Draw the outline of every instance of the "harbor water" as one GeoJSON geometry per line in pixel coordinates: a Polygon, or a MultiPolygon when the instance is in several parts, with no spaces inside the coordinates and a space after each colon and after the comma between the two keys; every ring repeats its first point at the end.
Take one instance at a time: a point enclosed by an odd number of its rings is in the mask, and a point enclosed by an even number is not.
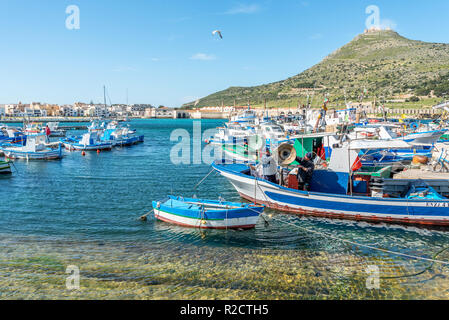
{"type": "Polygon", "coordinates": [[[226,120],[132,120],[130,126],[145,136],[145,143],[131,147],[115,148],[110,152],[92,153],[67,152],[61,161],[35,162],[15,161],[13,176],[0,178],[0,299],[298,299],[449,299],[448,266],[424,260],[418,260],[374,250],[332,239],[329,235],[360,244],[425,258],[449,261],[449,231],[379,224],[372,224],[287,215],[267,209],[268,225],[261,219],[254,230],[245,231],[188,229],[156,221],[152,215],[143,223],[138,218],[152,209],[150,201],[162,199],[169,194],[214,199],[221,197],[230,201],[240,201],[239,195],[227,180],[213,172],[195,191],[193,187],[212,170],[208,163],[174,165],[170,158],[171,149],[180,142],[169,139],[175,129],[185,129],[193,139],[194,122],[199,122],[203,131],[221,126],[226,120]],[[66,288],[67,266],[76,266],[80,273],[80,290],[66,288]]]}

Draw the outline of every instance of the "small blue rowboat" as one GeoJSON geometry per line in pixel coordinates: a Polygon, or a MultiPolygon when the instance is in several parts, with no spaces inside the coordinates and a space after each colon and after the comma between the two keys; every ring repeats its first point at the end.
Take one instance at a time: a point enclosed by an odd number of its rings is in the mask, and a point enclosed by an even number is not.
{"type": "Polygon", "coordinates": [[[206,229],[249,229],[254,228],[257,223],[259,217],[263,212],[264,206],[249,204],[219,201],[188,198],[169,196],[168,200],[162,202],[152,201],[155,218],[162,221],[175,224],[182,226],[206,229]]]}

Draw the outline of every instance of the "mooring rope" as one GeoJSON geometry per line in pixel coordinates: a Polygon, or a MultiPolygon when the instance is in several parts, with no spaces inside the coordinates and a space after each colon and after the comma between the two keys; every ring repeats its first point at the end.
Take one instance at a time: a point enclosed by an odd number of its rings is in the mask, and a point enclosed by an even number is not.
{"type": "MultiPolygon", "coordinates": [[[[346,243],[356,246],[361,247],[394,255],[401,256],[412,259],[425,261],[432,262],[432,264],[429,268],[433,267],[433,263],[438,263],[444,265],[449,265],[449,261],[436,260],[435,258],[440,254],[448,249],[449,247],[445,248],[439,252],[432,258],[428,258],[416,256],[394,251],[375,247],[374,246],[361,244],[353,241],[344,239],[324,233],[322,232],[299,226],[295,224],[285,221],[271,217],[271,220],[278,221],[278,222],[291,225],[299,229],[312,233],[317,234],[325,238],[329,238],[335,240],[346,243]]],[[[259,188],[262,193],[265,197],[266,200],[268,200],[265,194],[261,188],[258,184],[257,178],[255,178],[255,183],[259,188]]],[[[266,220],[263,213],[260,215],[266,220]]],[[[257,202],[257,199],[254,199],[255,203],[257,202]]],[[[250,210],[256,211],[254,210],[250,208],[250,210]]]]}
{"type": "Polygon", "coordinates": [[[210,172],[199,182],[198,182],[192,190],[193,191],[195,191],[199,186],[200,185],[216,170],[213,167],[210,172]]]}
{"type": "Polygon", "coordinates": [[[323,237],[328,238],[356,246],[365,248],[390,254],[404,257],[416,260],[428,261],[429,262],[436,263],[444,265],[449,265],[449,261],[436,260],[435,257],[441,253],[449,248],[446,248],[437,253],[437,255],[433,258],[428,258],[412,255],[390,250],[376,247],[369,245],[362,244],[349,240],[343,239],[339,237],[333,236],[329,234],[303,227],[297,225],[289,222],[274,218],[270,218],[278,222],[290,225],[308,232],[320,235],[323,237]]]}
{"type": "Polygon", "coordinates": [[[16,173],[20,173],[19,172],[13,161],[8,162],[13,165],[13,166],[16,171],[16,173]]]}

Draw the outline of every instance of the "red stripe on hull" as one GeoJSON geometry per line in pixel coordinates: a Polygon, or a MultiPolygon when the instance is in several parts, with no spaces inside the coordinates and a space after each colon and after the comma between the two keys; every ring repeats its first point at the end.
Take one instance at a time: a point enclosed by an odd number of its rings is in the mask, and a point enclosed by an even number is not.
{"type": "Polygon", "coordinates": [[[449,227],[449,220],[425,220],[406,218],[395,218],[390,216],[384,217],[370,217],[359,215],[352,215],[328,212],[325,212],[317,210],[307,210],[296,208],[292,208],[288,206],[284,206],[269,202],[257,200],[249,196],[239,193],[241,197],[252,202],[256,202],[258,204],[264,204],[269,208],[281,211],[299,215],[319,217],[329,218],[334,219],[349,220],[358,221],[373,222],[378,223],[382,222],[394,224],[412,225],[425,226],[440,226],[449,227]]]}
{"type": "Polygon", "coordinates": [[[155,214],[155,218],[159,220],[167,223],[174,224],[179,226],[191,228],[206,229],[219,229],[223,230],[228,229],[246,229],[246,230],[255,228],[255,225],[244,225],[240,226],[224,227],[216,227],[198,226],[194,226],[182,223],[169,219],[156,215],[155,214]]]}

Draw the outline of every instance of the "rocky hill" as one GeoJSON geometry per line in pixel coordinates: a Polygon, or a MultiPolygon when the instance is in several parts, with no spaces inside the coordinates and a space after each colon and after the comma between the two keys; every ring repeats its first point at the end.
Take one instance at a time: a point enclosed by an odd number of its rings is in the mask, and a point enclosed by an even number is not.
{"type": "MultiPolygon", "coordinates": [[[[366,96],[381,98],[389,98],[402,94],[425,95],[435,94],[437,96],[449,95],[449,44],[430,43],[408,39],[393,31],[374,31],[359,35],[347,44],[326,57],[323,61],[299,74],[285,80],[253,87],[233,87],[210,95],[199,100],[198,106],[232,105],[236,99],[241,104],[245,104],[249,100],[251,104],[259,104],[266,99],[271,105],[286,99],[306,99],[307,95],[318,97],[327,97],[332,101],[344,100],[345,94],[347,99],[355,101],[364,91],[366,96]]],[[[195,103],[189,103],[183,107],[191,107],[195,103]]]]}

